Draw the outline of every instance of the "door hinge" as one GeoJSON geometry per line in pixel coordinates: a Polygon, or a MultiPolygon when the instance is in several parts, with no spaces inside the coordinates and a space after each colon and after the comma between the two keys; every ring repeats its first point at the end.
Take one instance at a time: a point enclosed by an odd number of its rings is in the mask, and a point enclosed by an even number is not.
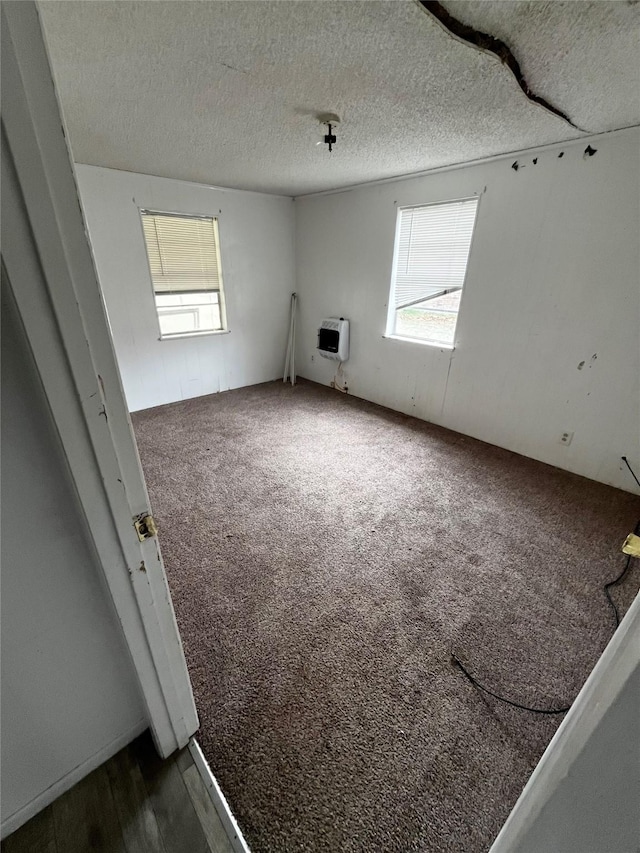
{"type": "Polygon", "coordinates": [[[140,542],[144,541],[157,535],[157,527],[153,517],[151,514],[145,512],[133,517],[134,525],[140,542]]]}

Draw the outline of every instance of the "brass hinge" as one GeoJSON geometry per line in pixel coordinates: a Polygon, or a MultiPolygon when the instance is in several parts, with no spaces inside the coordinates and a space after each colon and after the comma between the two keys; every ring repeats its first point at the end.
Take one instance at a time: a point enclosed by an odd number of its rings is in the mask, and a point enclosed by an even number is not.
{"type": "Polygon", "coordinates": [[[144,541],[157,535],[157,527],[152,515],[148,513],[142,513],[134,517],[134,526],[140,542],[144,541]]]}

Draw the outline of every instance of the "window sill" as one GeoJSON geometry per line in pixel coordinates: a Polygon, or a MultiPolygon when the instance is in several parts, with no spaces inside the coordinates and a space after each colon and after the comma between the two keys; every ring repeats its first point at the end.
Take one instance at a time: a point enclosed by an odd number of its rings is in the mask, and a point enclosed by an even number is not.
{"type": "Polygon", "coordinates": [[[430,341],[414,338],[395,335],[383,335],[382,338],[389,340],[393,340],[441,349],[442,350],[453,351],[455,348],[455,344],[449,344],[440,342],[430,341]]]}
{"type": "Polygon", "coordinates": [[[191,338],[196,338],[208,336],[228,334],[230,333],[230,329],[223,329],[221,330],[215,330],[196,332],[179,333],[171,335],[160,336],[157,340],[163,341],[180,339],[191,338]]]}

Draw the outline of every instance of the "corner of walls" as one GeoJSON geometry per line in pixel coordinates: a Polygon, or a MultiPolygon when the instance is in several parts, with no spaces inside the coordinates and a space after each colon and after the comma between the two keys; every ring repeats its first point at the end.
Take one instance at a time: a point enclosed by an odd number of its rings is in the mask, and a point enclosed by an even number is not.
{"type": "Polygon", "coordinates": [[[640,351],[635,346],[639,313],[639,176],[636,168],[640,128],[599,138],[590,157],[585,151],[586,142],[574,142],[484,163],[327,194],[296,198],[296,270],[300,307],[296,365],[301,376],[328,385],[337,366],[317,356],[315,346],[318,324],[326,316],[344,316],[351,321],[351,355],[343,368],[352,394],[624,490],[638,492],[620,457],[625,454],[639,470],[640,351]],[[397,206],[450,200],[474,193],[482,195],[453,351],[384,338],[397,206]],[[565,430],[574,433],[570,447],[559,441],[565,430]]]}
{"type": "Polygon", "coordinates": [[[186,182],[78,164],[76,168],[80,193],[128,405],[132,411],[274,379],[281,374],[287,337],[289,297],[294,288],[294,206],[290,198],[257,193],[220,189],[186,182]],[[160,341],[154,302],[138,209],[146,207],[165,211],[213,215],[219,218],[221,253],[229,333],[160,341]]]}

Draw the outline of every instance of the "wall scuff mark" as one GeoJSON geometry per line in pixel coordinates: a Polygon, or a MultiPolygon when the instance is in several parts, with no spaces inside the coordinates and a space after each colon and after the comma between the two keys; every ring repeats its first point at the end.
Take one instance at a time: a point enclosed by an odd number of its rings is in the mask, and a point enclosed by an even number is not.
{"type": "Polygon", "coordinates": [[[508,67],[522,91],[529,100],[567,122],[573,128],[581,132],[588,132],[575,124],[565,113],[531,90],[522,72],[519,63],[508,45],[503,41],[463,23],[450,14],[439,0],[417,0],[418,4],[435,18],[445,30],[458,39],[486,53],[490,53],[496,56],[502,63],[508,67]]]}

